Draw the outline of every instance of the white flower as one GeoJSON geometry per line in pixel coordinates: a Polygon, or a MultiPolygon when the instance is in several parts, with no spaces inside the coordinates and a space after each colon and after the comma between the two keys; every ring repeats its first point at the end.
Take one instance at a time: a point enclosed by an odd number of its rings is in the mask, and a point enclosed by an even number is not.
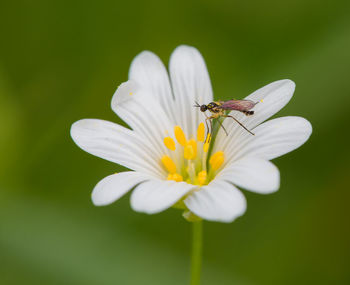
{"type": "Polygon", "coordinates": [[[246,211],[246,200],[237,186],[256,193],[267,194],[277,191],[279,187],[279,170],[269,161],[301,146],[309,137],[312,131],[311,123],[300,117],[283,117],[264,122],[286,105],[293,95],[295,84],[289,80],[276,81],[256,91],[246,98],[255,102],[264,100],[254,107],[255,114],[248,117],[241,113],[232,111],[232,114],[254,133],[254,137],[232,120],[226,119],[223,123],[228,133],[228,137],[221,128],[213,141],[212,150],[208,155],[208,145],[204,140],[204,116],[198,109],[193,107],[194,103],[207,104],[213,100],[211,84],[204,60],[195,47],[179,46],[171,55],[169,67],[170,80],[165,67],[155,54],[145,51],[138,55],[132,62],[128,81],[120,85],[113,97],[111,105],[113,111],[129,125],[132,130],[110,122],[96,119],[85,119],[75,122],[71,129],[71,136],[78,146],[91,154],[124,166],[132,170],[108,176],[100,181],[93,190],[92,200],[95,205],[110,205],[135,186],[131,196],[131,205],[134,210],[150,214],[157,213],[173,206],[183,208],[185,217],[189,219],[194,216],[213,221],[231,222],[246,211]]]}

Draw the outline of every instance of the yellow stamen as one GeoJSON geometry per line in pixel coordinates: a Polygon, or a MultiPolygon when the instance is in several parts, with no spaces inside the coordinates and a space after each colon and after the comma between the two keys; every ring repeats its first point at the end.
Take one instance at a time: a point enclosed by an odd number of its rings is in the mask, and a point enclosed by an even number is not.
{"type": "Polygon", "coordinates": [[[204,143],[203,147],[203,151],[206,152],[208,152],[209,147],[209,143],[205,142],[207,143],[204,143]]]}
{"type": "Polygon", "coordinates": [[[219,151],[212,155],[209,161],[210,164],[213,170],[218,170],[222,165],[224,161],[224,153],[225,152],[219,151]]]}
{"type": "Polygon", "coordinates": [[[211,137],[211,135],[212,134],[208,133],[205,143],[210,143],[211,137]]]}
{"type": "Polygon", "coordinates": [[[167,178],[167,180],[173,180],[177,182],[181,182],[183,181],[183,177],[179,174],[177,173],[173,173],[175,174],[169,174],[167,178]]]}
{"type": "Polygon", "coordinates": [[[262,99],[260,101],[262,104],[264,100],[262,99]]]}
{"type": "Polygon", "coordinates": [[[208,152],[210,142],[211,138],[211,134],[209,133],[207,136],[207,137],[203,146],[203,150],[204,152],[208,152]]]}
{"type": "Polygon", "coordinates": [[[197,144],[195,140],[194,139],[190,139],[186,144],[184,148],[184,158],[187,159],[194,159],[196,158],[197,150],[197,144]]]}
{"type": "Polygon", "coordinates": [[[176,166],[172,159],[169,156],[165,155],[161,158],[161,161],[169,173],[173,174],[176,173],[176,166]]]}
{"type": "Polygon", "coordinates": [[[176,149],[175,145],[175,141],[170,137],[165,137],[163,143],[164,141],[165,146],[170,150],[174,151],[176,149]]]}
{"type": "Polygon", "coordinates": [[[197,177],[199,185],[204,185],[206,181],[207,177],[207,172],[204,170],[199,172],[197,177]]]}
{"type": "Polygon", "coordinates": [[[195,157],[195,153],[193,148],[192,145],[188,144],[187,144],[184,149],[184,158],[189,160],[194,158],[195,157]]]}
{"type": "Polygon", "coordinates": [[[197,140],[201,142],[205,141],[204,140],[205,130],[204,123],[200,123],[197,130],[197,140]]]}
{"type": "Polygon", "coordinates": [[[197,151],[197,144],[195,140],[193,139],[192,139],[188,141],[188,145],[189,143],[192,147],[194,151],[194,159],[196,157],[197,151]]]}
{"type": "Polygon", "coordinates": [[[175,126],[174,129],[174,131],[176,139],[180,145],[185,146],[186,144],[186,138],[184,133],[180,126],[175,126]]]}

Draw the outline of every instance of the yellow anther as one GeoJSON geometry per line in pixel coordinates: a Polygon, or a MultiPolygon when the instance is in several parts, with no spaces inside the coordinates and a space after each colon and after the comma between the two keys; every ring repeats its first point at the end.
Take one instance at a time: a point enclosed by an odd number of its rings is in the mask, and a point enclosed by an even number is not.
{"type": "Polygon", "coordinates": [[[260,101],[262,104],[264,100],[262,99],[260,101]]]}
{"type": "Polygon", "coordinates": [[[196,158],[197,150],[197,144],[195,140],[194,139],[190,139],[186,144],[184,148],[184,158],[187,159],[194,159],[196,158]]]}
{"type": "Polygon", "coordinates": [[[132,93],[131,91],[129,94],[130,96],[134,94],[132,93]]]}
{"type": "Polygon", "coordinates": [[[188,141],[188,145],[189,144],[193,147],[194,151],[194,155],[196,156],[197,152],[197,144],[195,140],[193,139],[192,139],[188,141]]]}
{"type": "Polygon", "coordinates": [[[203,150],[204,152],[208,152],[209,147],[211,138],[211,134],[209,132],[206,138],[205,142],[203,146],[203,150]]]}
{"type": "Polygon", "coordinates": [[[210,143],[211,138],[211,134],[209,132],[206,138],[205,143],[210,143]]]}
{"type": "Polygon", "coordinates": [[[170,150],[174,151],[176,149],[175,145],[175,141],[170,137],[165,137],[163,143],[164,141],[165,146],[170,150]]]}
{"type": "Polygon", "coordinates": [[[225,152],[219,151],[212,155],[209,161],[210,164],[213,170],[218,170],[222,165],[224,161],[224,153],[225,152]]]}
{"type": "Polygon", "coordinates": [[[166,169],[167,169],[168,172],[172,174],[176,173],[176,166],[172,159],[169,156],[165,155],[161,158],[161,161],[166,169]]]}
{"type": "Polygon", "coordinates": [[[184,151],[184,158],[189,160],[194,158],[195,157],[195,153],[193,148],[192,146],[188,144],[188,145],[185,146],[184,151]]]}
{"type": "Polygon", "coordinates": [[[181,182],[183,181],[183,177],[179,174],[177,173],[173,173],[175,174],[169,174],[167,178],[167,180],[173,180],[177,182],[181,182]]]}
{"type": "Polygon", "coordinates": [[[186,144],[186,138],[184,133],[180,126],[175,126],[174,129],[174,131],[176,139],[180,145],[185,146],[186,144]]]}
{"type": "Polygon", "coordinates": [[[203,151],[206,152],[208,152],[209,147],[209,143],[205,142],[207,143],[204,143],[203,147],[203,151]]]}
{"type": "Polygon", "coordinates": [[[199,185],[204,185],[206,181],[207,177],[207,172],[204,170],[199,172],[197,177],[199,185]]]}
{"type": "Polygon", "coordinates": [[[205,130],[204,123],[200,123],[197,130],[197,140],[201,142],[205,141],[204,140],[205,130]]]}

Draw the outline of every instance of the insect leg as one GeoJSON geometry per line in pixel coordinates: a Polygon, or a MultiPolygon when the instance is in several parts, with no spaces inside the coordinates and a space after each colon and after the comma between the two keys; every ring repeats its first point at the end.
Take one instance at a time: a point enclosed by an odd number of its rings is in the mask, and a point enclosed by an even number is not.
{"type": "Polygon", "coordinates": [[[210,141],[212,137],[213,129],[213,120],[211,119],[213,119],[211,115],[210,120],[210,124],[211,128],[209,140],[210,141]]]}
{"type": "Polygon", "coordinates": [[[208,136],[209,130],[207,119],[208,121],[209,117],[204,113],[205,117],[206,117],[205,121],[206,127],[206,137],[205,142],[208,136]]]}
{"type": "Polygon", "coordinates": [[[225,117],[229,117],[233,119],[242,127],[251,134],[254,135],[256,134],[253,133],[249,130],[241,123],[235,118],[233,116],[227,115],[222,115],[225,117]]]}
{"type": "Polygon", "coordinates": [[[209,133],[211,136],[212,128],[212,117],[206,117],[206,121],[205,119],[207,130],[205,142],[207,142],[209,133]],[[208,126],[208,122],[207,124],[208,119],[210,123],[210,129],[208,126]]]}
{"type": "Polygon", "coordinates": [[[228,133],[222,123],[219,118],[217,119],[221,127],[222,127],[226,134],[227,137],[228,135],[228,133]]]}

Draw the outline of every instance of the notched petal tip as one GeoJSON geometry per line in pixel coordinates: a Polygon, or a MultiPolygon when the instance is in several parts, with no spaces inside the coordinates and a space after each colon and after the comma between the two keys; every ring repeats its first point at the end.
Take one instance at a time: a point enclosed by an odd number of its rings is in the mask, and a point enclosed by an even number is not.
{"type": "Polygon", "coordinates": [[[172,206],[177,202],[192,189],[197,186],[182,182],[167,181],[157,180],[153,180],[144,183],[136,187],[132,193],[130,199],[131,206],[134,211],[140,212],[148,214],[155,214],[165,210],[172,206]]]}
{"type": "Polygon", "coordinates": [[[91,128],[91,127],[93,124],[95,119],[82,119],[75,122],[71,125],[70,131],[70,135],[74,142],[80,147],[81,147],[81,137],[82,139],[85,135],[86,137],[86,130],[91,128]]]}
{"type": "Polygon", "coordinates": [[[120,198],[133,188],[136,185],[145,181],[146,181],[150,178],[145,175],[137,172],[132,171],[128,172],[123,172],[110,175],[106,177],[97,183],[92,192],[91,197],[92,201],[95,206],[103,206],[108,205],[114,202],[120,198]]]}
{"type": "Polygon", "coordinates": [[[313,129],[311,122],[306,119],[301,117],[301,119],[305,120],[304,121],[304,125],[305,131],[310,137],[311,133],[312,135],[313,129]]]}
{"type": "Polygon", "coordinates": [[[256,157],[248,157],[238,160],[234,162],[228,166],[219,174],[219,178],[229,182],[243,189],[257,193],[262,194],[268,194],[276,192],[279,188],[280,184],[280,174],[278,168],[271,162],[267,160],[256,157]]]}
{"type": "Polygon", "coordinates": [[[227,223],[233,222],[237,218],[241,216],[245,213],[247,206],[245,197],[235,186],[225,181],[215,179],[206,186],[188,196],[184,201],[189,210],[198,216],[206,220],[227,223]]]}
{"type": "Polygon", "coordinates": [[[139,85],[133,80],[128,80],[120,85],[117,89],[112,98],[111,103],[111,107],[114,111],[116,107],[116,106],[128,101],[129,100],[133,99],[137,94],[140,89],[139,85]]]}
{"type": "Polygon", "coordinates": [[[159,70],[166,72],[166,71],[162,62],[158,56],[152,52],[147,50],[140,52],[132,61],[129,70],[129,79],[137,81],[140,79],[140,76],[148,76],[150,75],[146,73],[152,71],[159,72],[159,70]]]}
{"type": "Polygon", "coordinates": [[[287,86],[294,91],[296,86],[295,82],[290,79],[282,79],[277,81],[275,81],[280,83],[287,86]]]}

